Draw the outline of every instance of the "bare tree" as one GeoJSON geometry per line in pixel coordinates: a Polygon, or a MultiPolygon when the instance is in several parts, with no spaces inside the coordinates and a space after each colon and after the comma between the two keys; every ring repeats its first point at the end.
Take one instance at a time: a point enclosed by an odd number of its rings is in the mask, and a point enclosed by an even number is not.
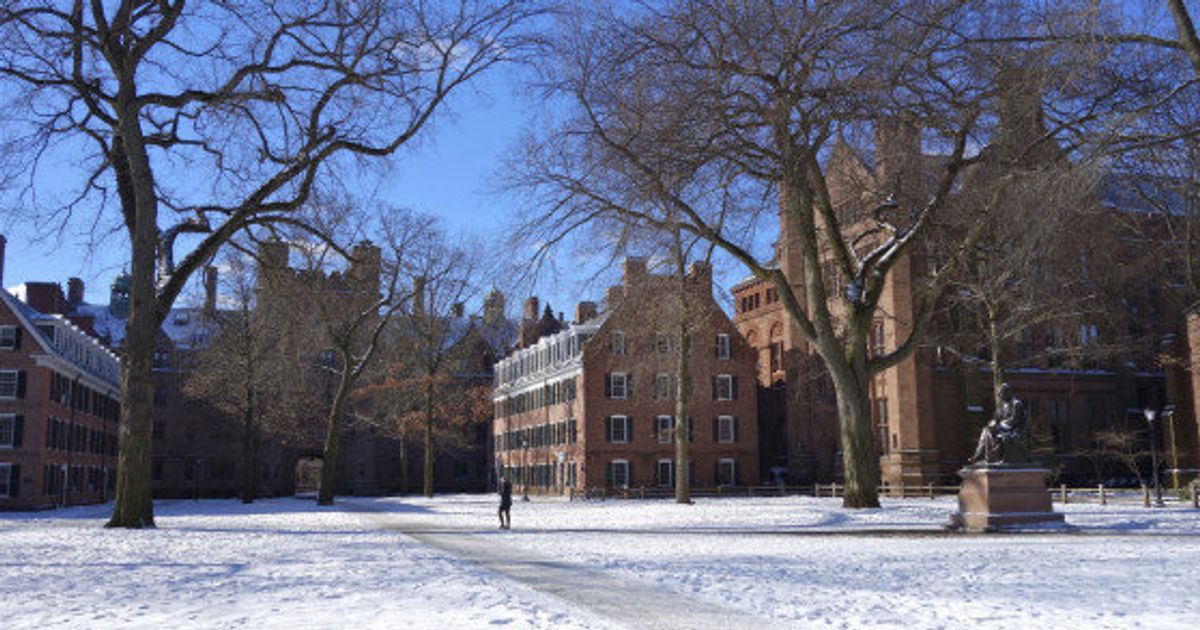
{"type": "MultiPolygon", "coordinates": [[[[564,231],[600,216],[617,216],[642,225],[669,230],[674,215],[684,231],[705,239],[776,288],[793,325],[829,371],[836,394],[847,488],[844,503],[848,507],[877,506],[878,463],[872,442],[869,379],[911,356],[960,255],[984,233],[982,220],[961,235],[956,248],[924,277],[926,284],[893,349],[873,356],[866,343],[890,271],[908,256],[960,186],[967,168],[982,159],[977,150],[995,131],[996,117],[987,114],[999,92],[996,78],[1004,67],[1003,51],[974,43],[987,7],[960,2],[910,2],[771,3],[767,7],[715,0],[694,0],[617,14],[600,10],[577,14],[545,58],[545,90],[566,102],[567,115],[527,141],[514,183],[540,194],[546,221],[564,231]],[[876,185],[846,203],[833,192],[827,169],[834,146],[864,130],[876,132],[876,185]],[[777,206],[784,242],[800,255],[796,265],[779,264],[757,234],[761,222],[770,218],[777,206]],[[891,153],[897,139],[916,149],[905,155],[891,153]],[[936,161],[923,159],[922,145],[939,150],[936,161]],[[731,212],[718,198],[737,198],[740,208],[731,212]],[[838,282],[826,283],[821,270],[829,269],[838,282]]],[[[974,211],[985,217],[1002,198],[1003,186],[974,211]]],[[[1034,143],[1049,143],[1062,125],[1055,124],[1034,143]]]]}
{"type": "Polygon", "coordinates": [[[439,429],[463,420],[453,404],[466,396],[468,389],[454,375],[459,355],[467,349],[461,344],[468,330],[468,323],[457,310],[472,296],[476,286],[476,276],[481,264],[478,247],[451,243],[441,229],[434,229],[413,254],[410,275],[413,281],[414,304],[402,322],[399,337],[406,350],[403,362],[410,379],[420,387],[419,410],[423,432],[423,495],[432,498],[434,490],[435,435],[439,429]]]}
{"type": "Polygon", "coordinates": [[[13,111],[21,111],[5,152],[35,165],[55,147],[86,156],[79,194],[45,215],[67,221],[84,204],[115,200],[130,244],[131,304],[123,363],[123,397],[117,497],[109,527],[153,527],[150,465],[152,401],[151,359],[156,331],[191,274],[235,234],[255,225],[289,224],[330,168],[390,155],[414,139],[452,92],[521,47],[516,29],[530,12],[517,1],[428,3],[411,0],[257,1],[208,3],[78,0],[69,3],[42,1],[5,4],[0,10],[0,75],[7,80],[13,111]],[[187,243],[195,246],[181,255],[175,250],[187,243]]]}

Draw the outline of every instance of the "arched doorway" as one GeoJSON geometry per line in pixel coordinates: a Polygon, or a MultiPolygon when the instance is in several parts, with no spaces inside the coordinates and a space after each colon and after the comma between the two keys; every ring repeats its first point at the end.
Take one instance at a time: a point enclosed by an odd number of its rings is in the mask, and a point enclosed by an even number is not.
{"type": "Polygon", "coordinates": [[[295,496],[315,497],[319,491],[323,459],[317,456],[310,455],[298,459],[295,466],[294,476],[295,482],[295,496]]]}

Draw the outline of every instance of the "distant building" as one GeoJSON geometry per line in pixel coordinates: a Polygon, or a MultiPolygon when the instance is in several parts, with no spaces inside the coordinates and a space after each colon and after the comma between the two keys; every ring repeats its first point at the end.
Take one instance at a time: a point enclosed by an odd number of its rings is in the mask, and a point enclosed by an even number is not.
{"type": "MultiPolygon", "coordinates": [[[[673,279],[648,273],[643,259],[628,259],[625,264],[623,285],[610,289],[603,313],[592,302],[581,302],[571,324],[555,319],[548,307],[539,319],[536,298],[526,303],[520,347],[497,363],[495,373],[493,436],[497,471],[511,479],[519,491],[559,494],[587,488],[672,487],[675,475],[673,433],[676,426],[674,392],[674,343],[661,308],[672,294],[673,279]]],[[[691,481],[697,488],[759,483],[757,408],[753,352],[712,297],[711,269],[698,263],[689,270],[688,283],[693,315],[690,375],[694,386],[691,402],[691,481]]]]}

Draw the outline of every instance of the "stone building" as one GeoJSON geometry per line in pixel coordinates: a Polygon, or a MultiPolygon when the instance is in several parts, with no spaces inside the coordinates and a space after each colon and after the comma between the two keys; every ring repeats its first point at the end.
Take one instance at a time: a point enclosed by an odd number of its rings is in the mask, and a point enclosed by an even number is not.
{"type": "MultiPolygon", "coordinates": [[[[674,350],[668,309],[661,308],[672,293],[672,278],[648,273],[644,259],[630,259],[625,262],[623,284],[608,291],[605,310],[599,313],[594,303],[580,302],[573,322],[553,321],[550,309],[537,320],[537,301],[526,303],[525,329],[539,328],[542,335],[525,334],[520,348],[496,363],[495,374],[493,434],[496,470],[512,479],[518,490],[558,494],[591,488],[671,487],[674,477],[674,350]]],[[[759,483],[757,413],[752,350],[713,299],[711,269],[693,264],[688,274],[692,348],[690,372],[694,387],[691,403],[691,480],[698,488],[759,483]]]]}
{"type": "MultiPolygon", "coordinates": [[[[984,361],[961,361],[944,354],[935,339],[872,380],[871,393],[875,443],[880,458],[881,482],[892,486],[956,483],[955,473],[973,452],[975,439],[992,406],[991,374],[984,361]]],[[[751,277],[733,287],[736,312],[733,321],[757,353],[764,468],[786,468],[791,482],[829,481],[841,476],[841,458],[834,391],[824,368],[786,312],[772,284],[751,277]]],[[[1162,370],[1129,356],[1099,365],[1044,360],[1005,371],[1006,378],[1028,405],[1031,424],[1048,442],[1043,450],[1066,480],[1093,476],[1093,469],[1081,459],[1097,430],[1115,426],[1141,428],[1140,409],[1165,403],[1162,370]]],[[[937,164],[938,157],[922,153],[920,130],[910,124],[886,123],[876,126],[876,155],[869,161],[841,142],[836,145],[826,165],[830,194],[839,212],[863,199],[881,199],[889,194],[917,198],[929,181],[927,164],[937,164]]],[[[892,350],[909,335],[918,305],[918,292],[929,269],[925,248],[913,248],[889,273],[869,340],[872,355],[892,350]]],[[[1010,155],[1026,139],[1044,134],[1039,104],[1003,99],[999,132],[978,166],[965,173],[957,198],[996,174],[991,157],[1010,155]]],[[[801,297],[804,266],[797,237],[782,220],[775,262],[801,297]]],[[[1033,356],[1041,348],[1056,344],[1076,331],[1056,326],[1028,329],[1012,350],[1014,356],[1033,356]]],[[[1174,316],[1158,304],[1144,310],[1139,324],[1149,337],[1166,333],[1174,316]]],[[[841,291],[830,260],[825,260],[820,274],[830,296],[841,291]]],[[[1081,336],[1107,335],[1092,322],[1079,321],[1081,336]]],[[[1097,202],[1116,213],[1123,210],[1104,189],[1097,202]]],[[[1048,149],[1024,159],[1054,160],[1048,149]]],[[[1144,299],[1128,293],[1128,300],[1144,299]]]]}

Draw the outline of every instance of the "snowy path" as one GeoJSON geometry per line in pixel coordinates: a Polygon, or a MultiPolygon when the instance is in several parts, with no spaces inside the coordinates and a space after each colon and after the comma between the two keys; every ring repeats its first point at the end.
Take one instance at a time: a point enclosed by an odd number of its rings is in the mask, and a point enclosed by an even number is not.
{"type": "MultiPolygon", "coordinates": [[[[418,523],[406,523],[394,515],[376,512],[369,517],[386,529],[398,531],[418,541],[494,572],[519,581],[527,586],[587,609],[593,613],[627,628],[664,629],[689,628],[768,629],[782,626],[753,616],[665,590],[651,584],[630,582],[576,563],[560,561],[501,543],[489,532],[460,528],[434,528],[418,523]]],[[[369,505],[352,504],[355,509],[371,510],[369,505]]]]}

